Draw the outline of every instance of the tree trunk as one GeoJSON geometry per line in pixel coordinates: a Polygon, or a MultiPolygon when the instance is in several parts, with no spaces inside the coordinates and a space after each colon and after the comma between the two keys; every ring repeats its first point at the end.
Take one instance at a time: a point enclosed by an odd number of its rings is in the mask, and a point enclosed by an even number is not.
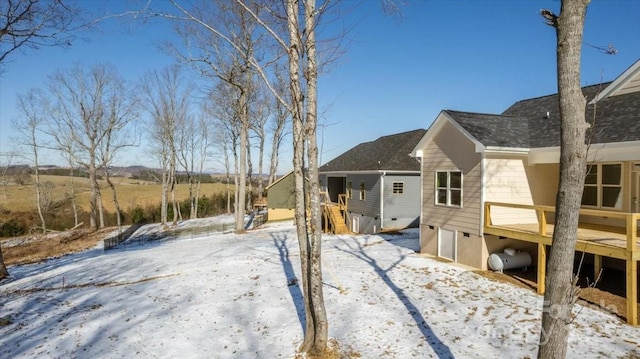
{"type": "Polygon", "coordinates": [[[34,155],[34,164],[36,191],[36,199],[38,214],[41,221],[41,227],[43,234],[46,234],[47,229],[46,227],[46,223],[43,212],[42,208],[41,197],[41,183],[39,174],[39,170],[38,153],[35,135],[35,132],[32,132],[32,143],[34,155]]]}
{"type": "Polygon", "coordinates": [[[263,129],[262,134],[259,138],[259,150],[258,165],[257,192],[257,196],[261,198],[264,196],[263,191],[263,163],[265,139],[264,136],[264,131],[263,129]]]}
{"type": "Polygon", "coordinates": [[[106,180],[112,192],[114,204],[116,212],[117,223],[118,231],[121,232],[121,211],[117,196],[117,194],[115,186],[111,180],[108,170],[105,170],[105,174],[106,180]]]}
{"type": "Polygon", "coordinates": [[[168,218],[168,203],[169,181],[169,175],[165,160],[163,159],[162,177],[161,210],[160,217],[161,227],[164,228],[167,226],[168,218]]]}
{"type": "Polygon", "coordinates": [[[97,205],[99,216],[99,228],[104,228],[105,226],[104,212],[104,208],[102,200],[101,191],[98,183],[96,183],[97,189],[97,205]]]}
{"type": "Polygon", "coordinates": [[[278,103],[276,113],[277,119],[276,128],[273,134],[271,149],[271,153],[269,173],[268,185],[271,185],[275,180],[277,175],[278,159],[278,155],[285,126],[286,119],[286,115],[282,109],[282,105],[278,103]]]}
{"type": "Polygon", "coordinates": [[[178,218],[178,207],[175,194],[177,182],[176,173],[176,152],[175,147],[176,146],[172,145],[172,152],[170,155],[170,188],[171,198],[173,213],[172,226],[177,226],[178,218]]]}
{"type": "Polygon", "coordinates": [[[8,270],[7,269],[5,265],[2,251],[1,244],[0,247],[0,280],[5,278],[9,276],[8,270]]]}
{"type": "Polygon", "coordinates": [[[71,202],[72,208],[74,216],[74,226],[77,227],[79,223],[78,214],[77,204],[75,195],[75,185],[74,174],[73,163],[70,163],[70,169],[71,167],[70,173],[71,177],[70,184],[71,194],[70,192],[71,202]]]}
{"type": "Polygon", "coordinates": [[[585,120],[585,111],[586,101],[581,90],[580,77],[580,60],[584,21],[588,0],[563,0],[560,15],[553,21],[557,34],[557,64],[558,90],[560,106],[561,130],[560,180],[556,201],[556,211],[551,253],[549,257],[548,272],[545,283],[546,290],[544,300],[538,358],[556,359],[566,357],[569,332],[575,289],[572,283],[574,258],[580,209],[586,171],[586,163],[587,147],[585,143],[587,124],[585,120]]]}
{"type": "Polygon", "coordinates": [[[241,91],[240,98],[240,119],[241,123],[240,134],[240,153],[238,173],[239,186],[237,191],[236,212],[236,232],[240,233],[244,232],[245,201],[246,195],[246,177],[248,138],[249,121],[248,104],[248,100],[247,95],[243,88],[239,90],[241,91]]]}
{"type": "Polygon", "coordinates": [[[90,228],[93,230],[97,229],[98,223],[97,197],[96,183],[95,176],[95,169],[90,167],[88,173],[89,178],[90,194],[90,228]]]}

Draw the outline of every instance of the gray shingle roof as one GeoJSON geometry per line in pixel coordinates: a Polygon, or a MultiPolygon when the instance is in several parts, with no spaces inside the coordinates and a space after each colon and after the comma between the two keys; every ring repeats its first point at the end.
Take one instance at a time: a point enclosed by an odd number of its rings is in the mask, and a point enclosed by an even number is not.
{"type": "MultiPolygon", "coordinates": [[[[554,147],[560,145],[560,123],[558,94],[518,101],[500,115],[482,114],[452,111],[445,111],[451,118],[457,122],[471,135],[486,146],[514,147],[523,148],[554,147]]],[[[587,108],[587,120],[592,122],[595,117],[595,123],[591,128],[592,143],[602,143],[636,141],[640,141],[640,92],[603,98],[594,106],[590,104],[587,108]]],[[[592,99],[610,83],[605,83],[598,85],[584,87],[583,91],[588,101],[592,99]]]]}
{"type": "Polygon", "coordinates": [[[426,129],[419,129],[411,131],[405,132],[381,137],[374,141],[359,144],[330,161],[319,168],[319,172],[348,171],[370,171],[374,170],[391,171],[420,171],[420,163],[414,158],[409,155],[425,133],[426,129]]]}
{"type": "Polygon", "coordinates": [[[468,132],[480,142],[486,146],[513,147],[528,147],[529,143],[529,130],[528,121],[522,119],[514,116],[495,115],[489,114],[474,113],[446,110],[445,112],[468,132]]]}

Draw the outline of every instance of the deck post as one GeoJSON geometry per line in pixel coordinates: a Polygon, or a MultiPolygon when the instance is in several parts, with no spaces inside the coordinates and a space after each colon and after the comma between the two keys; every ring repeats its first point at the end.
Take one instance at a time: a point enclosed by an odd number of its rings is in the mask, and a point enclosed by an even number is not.
{"type": "Polygon", "coordinates": [[[597,254],[594,254],[594,275],[593,280],[596,281],[598,280],[598,276],[599,277],[602,270],[602,256],[597,254]]]}
{"type": "Polygon", "coordinates": [[[626,290],[627,300],[627,323],[631,325],[638,326],[637,299],[637,261],[627,260],[627,280],[626,290]]]}
{"type": "Polygon", "coordinates": [[[638,301],[637,274],[637,260],[636,256],[637,248],[636,240],[637,234],[637,215],[631,214],[627,214],[627,227],[626,225],[627,243],[626,276],[627,317],[627,323],[634,326],[638,325],[638,318],[637,305],[638,301]]]}
{"type": "Polygon", "coordinates": [[[538,243],[538,249],[537,272],[537,294],[544,294],[545,290],[546,270],[546,249],[544,243],[538,243]]]}
{"type": "Polygon", "coordinates": [[[545,236],[546,235],[547,227],[546,215],[544,210],[545,209],[537,207],[539,208],[536,208],[536,213],[538,221],[538,224],[539,228],[538,228],[540,237],[541,236],[545,236]]]}

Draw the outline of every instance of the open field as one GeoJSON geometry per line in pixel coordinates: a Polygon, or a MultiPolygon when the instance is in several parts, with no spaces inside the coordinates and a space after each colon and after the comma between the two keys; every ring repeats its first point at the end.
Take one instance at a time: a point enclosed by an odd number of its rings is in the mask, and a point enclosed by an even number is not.
{"type": "MultiPolygon", "coordinates": [[[[161,185],[149,182],[120,177],[116,177],[111,180],[116,184],[117,193],[121,208],[128,212],[137,206],[144,207],[160,203],[161,197],[161,185]]],[[[58,201],[63,199],[70,194],[72,181],[74,181],[77,195],[77,202],[84,211],[89,211],[89,190],[88,179],[84,178],[61,176],[52,176],[48,175],[41,178],[42,183],[49,183],[45,186],[50,189],[51,200],[58,201]]],[[[13,182],[5,186],[0,186],[0,210],[8,210],[14,212],[19,212],[35,210],[35,184],[18,185],[13,182]]],[[[100,181],[103,203],[105,210],[114,213],[115,209],[111,190],[105,180],[100,181]]],[[[220,183],[203,183],[201,187],[200,196],[208,196],[226,190],[227,185],[220,183]]],[[[179,201],[188,198],[188,186],[184,184],[178,184],[176,194],[179,201]]]]}

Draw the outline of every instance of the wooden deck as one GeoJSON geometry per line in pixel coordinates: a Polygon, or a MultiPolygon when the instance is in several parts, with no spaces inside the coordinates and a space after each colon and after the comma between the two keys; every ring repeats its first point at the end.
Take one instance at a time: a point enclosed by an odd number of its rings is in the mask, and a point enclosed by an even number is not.
{"type": "MultiPolygon", "coordinates": [[[[618,227],[598,225],[583,223],[579,224],[576,250],[594,255],[594,268],[597,273],[602,267],[602,257],[608,257],[626,260],[626,277],[627,319],[629,324],[638,325],[638,312],[637,305],[638,299],[637,264],[640,259],[640,246],[638,224],[640,213],[629,213],[581,209],[580,212],[581,216],[601,217],[624,220],[626,227],[618,227]]],[[[485,202],[485,211],[484,233],[519,240],[535,243],[538,245],[538,257],[537,270],[538,291],[541,295],[545,290],[546,260],[546,246],[552,245],[552,237],[554,226],[547,221],[547,213],[555,213],[555,207],[491,202],[485,202]],[[523,209],[535,211],[538,223],[524,223],[495,225],[491,218],[491,212],[498,207],[516,209],[523,209]]]]}

